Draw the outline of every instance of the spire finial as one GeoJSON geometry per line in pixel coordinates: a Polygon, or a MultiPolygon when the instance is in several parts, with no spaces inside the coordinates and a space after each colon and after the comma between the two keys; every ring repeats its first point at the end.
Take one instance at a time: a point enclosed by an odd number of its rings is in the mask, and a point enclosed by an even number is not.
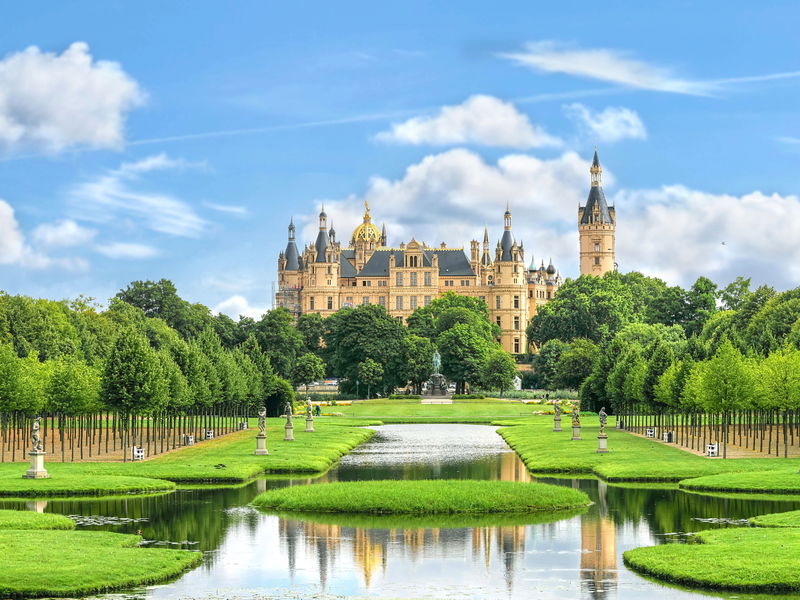
{"type": "Polygon", "coordinates": [[[594,187],[601,186],[601,181],[602,167],[601,167],[598,155],[597,147],[595,145],[595,149],[592,164],[590,168],[591,180],[591,185],[594,187]]]}

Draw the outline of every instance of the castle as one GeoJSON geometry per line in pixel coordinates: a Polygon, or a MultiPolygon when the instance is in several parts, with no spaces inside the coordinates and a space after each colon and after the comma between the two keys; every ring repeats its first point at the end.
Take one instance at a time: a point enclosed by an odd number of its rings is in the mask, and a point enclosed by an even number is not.
{"type": "MultiPolygon", "coordinates": [[[[366,202],[363,222],[357,226],[345,248],[338,240],[333,227],[329,227],[324,206],[319,215],[319,232],[313,245],[306,245],[301,255],[296,244],[294,223],[290,221],[288,245],[278,258],[278,289],[276,293],[276,306],[286,308],[296,317],[307,312],[316,312],[325,317],[344,307],[367,304],[377,304],[384,307],[390,315],[403,321],[418,307],[425,306],[438,296],[448,291],[479,298],[487,304],[490,318],[501,330],[500,342],[506,351],[516,354],[527,352],[526,327],[538,308],[554,297],[562,283],[562,277],[553,264],[536,266],[532,260],[526,269],[524,246],[515,240],[512,230],[512,215],[508,207],[503,215],[504,231],[492,253],[487,228],[481,245],[476,239],[470,242],[469,255],[462,248],[448,247],[444,242],[438,247],[430,247],[413,239],[394,248],[387,246],[386,226],[380,229],[372,222],[369,206],[366,202]]],[[[607,205],[601,185],[601,168],[596,149],[591,168],[591,188],[586,204],[578,209],[578,222],[581,274],[600,275],[615,268],[615,209],[607,205]]]]}

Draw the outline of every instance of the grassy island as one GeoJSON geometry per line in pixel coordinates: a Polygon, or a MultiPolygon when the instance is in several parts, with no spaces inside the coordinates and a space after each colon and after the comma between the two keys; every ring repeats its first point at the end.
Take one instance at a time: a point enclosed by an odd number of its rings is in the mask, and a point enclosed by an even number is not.
{"type": "Polygon", "coordinates": [[[4,548],[0,560],[0,597],[45,597],[80,596],[158,582],[168,579],[199,563],[202,559],[202,553],[180,550],[141,548],[141,536],[98,531],[73,531],[74,523],[69,519],[59,515],[3,510],[0,514],[0,547],[4,548]]]}
{"type": "Polygon", "coordinates": [[[521,513],[543,511],[567,510],[590,505],[589,497],[582,492],[569,488],[536,483],[460,480],[392,481],[358,481],[283,488],[264,492],[252,502],[257,507],[279,511],[324,512],[375,514],[456,514],[521,513]]]}
{"type": "Polygon", "coordinates": [[[625,564],[636,571],[673,583],[695,587],[754,592],[784,592],[800,590],[800,571],[797,557],[800,552],[800,529],[728,528],[701,532],[695,538],[695,543],[683,544],[673,543],[633,549],[623,554],[625,564]]]}
{"type": "Polygon", "coordinates": [[[138,476],[106,475],[93,473],[93,464],[69,463],[55,463],[46,465],[52,477],[45,479],[22,479],[21,474],[24,470],[19,463],[5,463],[0,466],[0,497],[99,496],[107,496],[127,494],[148,494],[170,492],[176,487],[173,482],[138,476]]]}

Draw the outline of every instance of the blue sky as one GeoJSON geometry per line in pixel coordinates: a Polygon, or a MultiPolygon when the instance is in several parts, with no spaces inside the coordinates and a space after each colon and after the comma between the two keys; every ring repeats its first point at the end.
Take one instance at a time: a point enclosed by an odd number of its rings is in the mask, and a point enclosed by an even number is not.
{"type": "Polygon", "coordinates": [[[132,279],[172,278],[183,297],[234,313],[256,314],[270,304],[270,287],[290,216],[296,219],[302,241],[311,241],[320,204],[324,201],[341,240],[347,240],[367,198],[375,221],[386,221],[392,245],[412,238],[465,246],[487,226],[494,241],[499,235],[506,200],[513,210],[515,234],[536,261],[552,259],[566,277],[577,275],[576,205],[588,192],[588,161],[596,144],[605,168],[605,192],[619,207],[618,261],[623,270],[637,269],[685,285],[704,273],[725,284],[738,274],[783,288],[800,284],[800,213],[796,165],[800,157],[800,119],[795,103],[800,90],[799,5],[790,2],[554,3],[379,3],[221,3],[31,2],[4,6],[1,15],[6,26],[0,44],[0,290],[56,298],[87,294],[104,301],[132,279]]]}

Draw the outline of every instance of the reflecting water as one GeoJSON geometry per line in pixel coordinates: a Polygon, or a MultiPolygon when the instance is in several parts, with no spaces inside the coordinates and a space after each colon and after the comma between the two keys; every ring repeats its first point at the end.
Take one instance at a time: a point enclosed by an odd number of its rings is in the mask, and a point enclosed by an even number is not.
{"type": "MultiPolygon", "coordinates": [[[[558,515],[412,518],[323,515],[267,515],[247,507],[258,492],[278,486],[316,484],[337,480],[372,479],[459,478],[531,480],[523,465],[491,427],[468,425],[406,425],[380,427],[374,439],[343,459],[335,469],[319,479],[260,480],[239,488],[210,490],[183,490],[166,496],[112,500],[50,501],[11,504],[16,507],[82,516],[80,527],[140,533],[151,543],[206,551],[205,564],[170,583],[143,590],[135,595],[148,598],[435,598],[582,599],[701,598],[699,594],[667,587],[635,575],[622,565],[621,553],[632,547],[685,540],[686,534],[711,527],[731,526],[741,519],[758,514],[799,509],[800,502],[720,499],[688,494],[672,489],[641,489],[610,486],[593,479],[538,479],[544,482],[582,489],[595,503],[583,512],[558,515]]],[[[711,597],[756,598],[747,594],[707,595],[711,597]]]]}

